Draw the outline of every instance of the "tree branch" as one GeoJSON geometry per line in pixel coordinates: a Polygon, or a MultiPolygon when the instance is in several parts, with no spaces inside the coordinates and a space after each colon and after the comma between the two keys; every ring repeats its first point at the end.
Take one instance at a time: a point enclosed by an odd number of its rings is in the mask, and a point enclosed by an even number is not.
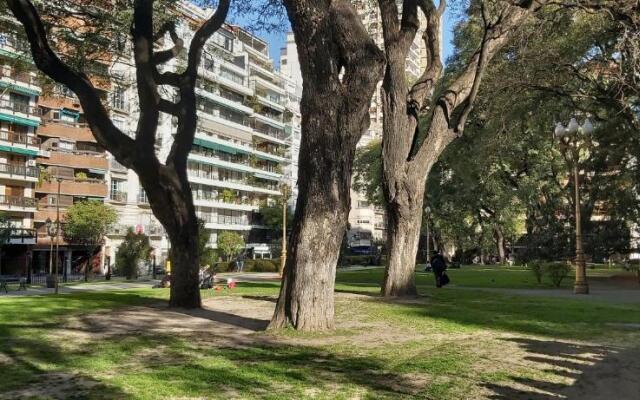
{"type": "Polygon", "coordinates": [[[101,145],[109,150],[120,163],[131,169],[136,159],[136,151],[134,141],[117,128],[110,119],[107,112],[89,78],[83,73],[76,72],[63,62],[50,47],[46,31],[37,10],[29,0],[7,0],[7,4],[15,16],[25,29],[26,35],[31,47],[32,58],[37,67],[48,76],[55,81],[66,86],[77,95],[83,108],[85,117],[91,128],[93,134],[101,145]]]}

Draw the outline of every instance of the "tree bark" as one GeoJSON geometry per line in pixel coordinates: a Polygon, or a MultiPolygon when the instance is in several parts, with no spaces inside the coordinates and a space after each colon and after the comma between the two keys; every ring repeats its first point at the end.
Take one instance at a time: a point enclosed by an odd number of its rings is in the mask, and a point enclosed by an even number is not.
{"type": "Polygon", "coordinates": [[[343,236],[346,229],[350,204],[351,176],[356,144],[369,125],[369,106],[373,92],[382,74],[383,55],[368,35],[357,14],[348,1],[290,0],[285,3],[295,38],[304,82],[301,102],[302,134],[299,165],[298,196],[281,290],[270,328],[276,329],[288,326],[305,331],[334,329],[334,298],[335,271],[343,236]]]}

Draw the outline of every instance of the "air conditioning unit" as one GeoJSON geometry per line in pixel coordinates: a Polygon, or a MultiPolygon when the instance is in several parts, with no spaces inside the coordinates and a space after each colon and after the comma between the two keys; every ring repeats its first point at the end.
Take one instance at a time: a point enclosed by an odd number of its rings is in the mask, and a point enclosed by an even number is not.
{"type": "Polygon", "coordinates": [[[28,160],[27,161],[27,166],[34,167],[36,166],[36,160],[34,159],[30,159],[28,160]]]}

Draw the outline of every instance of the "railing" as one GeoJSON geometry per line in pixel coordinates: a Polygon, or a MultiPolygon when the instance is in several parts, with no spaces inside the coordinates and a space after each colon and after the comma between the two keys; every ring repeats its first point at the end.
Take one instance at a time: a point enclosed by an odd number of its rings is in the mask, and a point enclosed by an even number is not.
{"type": "Polygon", "coordinates": [[[210,201],[227,204],[243,205],[256,206],[260,205],[259,201],[255,200],[244,200],[240,198],[229,199],[225,199],[220,195],[211,194],[207,194],[199,195],[193,192],[193,200],[199,200],[210,201]]]}
{"type": "Polygon", "coordinates": [[[37,237],[36,229],[24,228],[11,228],[10,239],[13,244],[16,244],[16,241],[24,242],[28,242],[35,241],[37,237]]]}
{"type": "Polygon", "coordinates": [[[70,127],[81,128],[89,128],[89,125],[86,123],[81,123],[58,119],[48,118],[49,119],[44,119],[40,122],[45,125],[50,123],[66,125],[70,127]]]}
{"type": "Polygon", "coordinates": [[[259,126],[255,123],[251,125],[253,129],[258,132],[275,138],[281,140],[285,140],[285,136],[283,132],[274,128],[263,126],[259,126]]]}
{"type": "Polygon", "coordinates": [[[126,202],[127,200],[127,192],[121,191],[114,191],[112,190],[110,194],[110,200],[118,202],[126,202]]]}
{"type": "Polygon", "coordinates": [[[38,168],[36,167],[22,165],[4,164],[0,164],[0,173],[12,175],[20,175],[26,178],[27,177],[38,178],[40,173],[38,168]]]}
{"type": "Polygon", "coordinates": [[[38,107],[35,107],[25,103],[18,102],[7,100],[0,100],[0,109],[6,110],[7,109],[11,110],[14,113],[20,113],[25,114],[29,116],[40,117],[41,113],[38,107]]]}
{"type": "Polygon", "coordinates": [[[28,73],[16,73],[14,69],[8,74],[3,73],[0,69],[0,79],[5,77],[18,82],[25,83],[29,85],[37,86],[37,79],[33,76],[28,73]]]}
{"type": "Polygon", "coordinates": [[[34,136],[30,136],[24,133],[19,133],[8,131],[0,131],[0,140],[4,141],[9,142],[13,145],[14,144],[27,145],[35,146],[39,146],[41,142],[40,139],[34,136]]]}
{"type": "MultiPolygon", "coordinates": [[[[80,274],[76,273],[70,274],[58,273],[58,282],[75,282],[79,281],[84,280],[84,274],[80,274]]],[[[47,278],[50,274],[42,273],[31,274],[31,284],[36,285],[45,285],[47,282],[47,278]]],[[[59,265],[59,270],[63,266],[59,265]]]]}
{"type": "Polygon", "coordinates": [[[36,208],[37,206],[37,200],[33,198],[24,197],[18,196],[14,196],[0,195],[0,205],[6,205],[19,207],[23,207],[36,208]]]}

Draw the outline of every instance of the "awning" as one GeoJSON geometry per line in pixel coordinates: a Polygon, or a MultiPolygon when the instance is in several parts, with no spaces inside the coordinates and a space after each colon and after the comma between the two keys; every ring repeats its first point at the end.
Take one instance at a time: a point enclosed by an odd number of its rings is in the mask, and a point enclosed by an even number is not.
{"type": "Polygon", "coordinates": [[[269,180],[280,181],[280,178],[274,176],[261,173],[254,173],[254,176],[258,178],[265,179],[269,180]]]}
{"type": "Polygon", "coordinates": [[[35,127],[39,127],[39,122],[35,121],[25,118],[12,115],[6,114],[1,111],[0,112],[0,121],[4,121],[17,124],[35,127]]]}
{"type": "Polygon", "coordinates": [[[106,175],[107,171],[103,169],[98,169],[90,168],[87,170],[91,173],[103,175],[106,175]]]}
{"type": "Polygon", "coordinates": [[[202,146],[210,149],[222,151],[227,153],[234,154],[242,153],[249,154],[249,151],[244,151],[246,150],[236,148],[231,146],[215,142],[214,142],[199,138],[194,139],[194,144],[202,146]]]}
{"type": "Polygon", "coordinates": [[[19,86],[11,83],[0,81],[0,88],[7,88],[12,91],[30,96],[38,96],[40,95],[40,91],[19,86]]]}
{"type": "Polygon", "coordinates": [[[39,155],[38,151],[20,148],[9,146],[0,145],[0,151],[15,153],[25,155],[32,156],[34,157],[39,155]]]}

